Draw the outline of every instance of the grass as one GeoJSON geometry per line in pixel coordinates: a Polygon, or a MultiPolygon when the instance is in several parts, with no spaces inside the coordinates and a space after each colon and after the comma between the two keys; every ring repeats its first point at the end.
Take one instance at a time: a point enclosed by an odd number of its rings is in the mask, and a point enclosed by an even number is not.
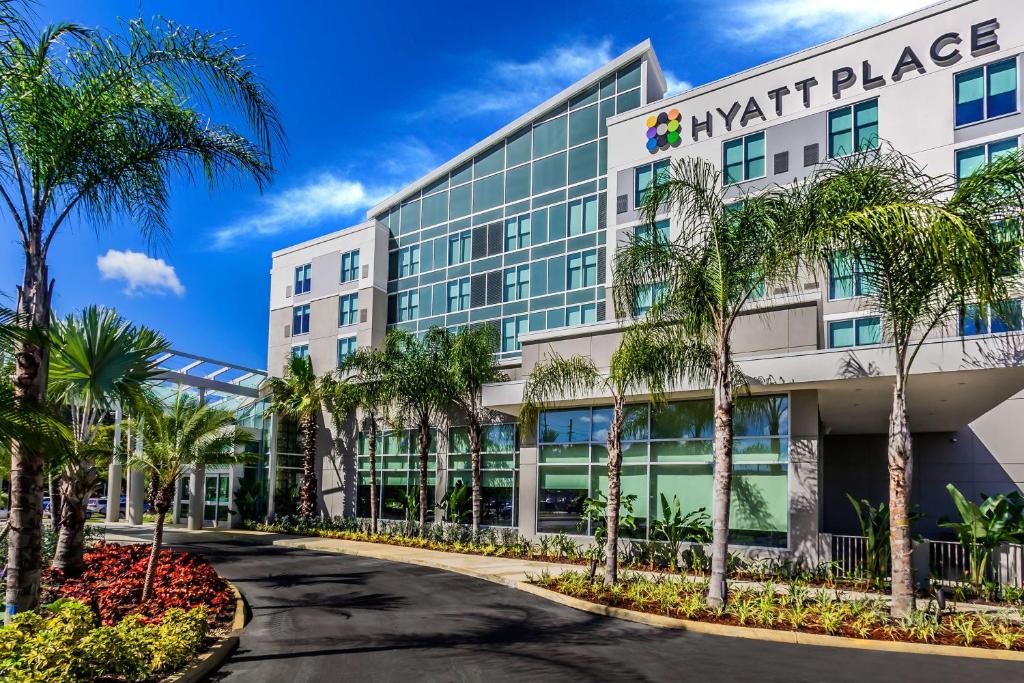
{"type": "Polygon", "coordinates": [[[779,585],[768,583],[760,587],[732,589],[725,608],[713,609],[706,606],[707,579],[679,579],[627,573],[614,586],[593,580],[584,572],[569,571],[556,575],[543,573],[532,581],[538,586],[573,597],[609,606],[697,621],[866,639],[939,644],[1024,651],[1024,614],[991,616],[981,612],[958,612],[937,617],[932,604],[927,611],[918,611],[903,620],[890,618],[887,601],[879,597],[848,598],[835,590],[813,589],[802,583],[779,585]]]}

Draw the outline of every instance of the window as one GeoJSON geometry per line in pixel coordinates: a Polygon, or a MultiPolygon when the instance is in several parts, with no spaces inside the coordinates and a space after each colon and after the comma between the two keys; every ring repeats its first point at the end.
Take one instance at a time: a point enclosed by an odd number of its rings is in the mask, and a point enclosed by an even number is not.
{"type": "Polygon", "coordinates": [[[635,182],[634,195],[634,206],[639,207],[642,205],[647,191],[654,182],[661,182],[668,178],[670,173],[670,159],[663,159],[656,162],[639,166],[634,169],[635,182]]]}
{"type": "Polygon", "coordinates": [[[517,351],[521,349],[521,345],[519,341],[519,336],[528,332],[528,319],[526,315],[507,318],[502,321],[502,335],[501,352],[508,352],[517,351]]]}
{"type": "Polygon", "coordinates": [[[572,306],[565,309],[566,326],[571,327],[584,324],[597,322],[596,308],[596,304],[591,303],[577,306],[572,306]]]}
{"type": "Polygon", "coordinates": [[[302,344],[304,345],[293,346],[291,350],[291,354],[292,358],[309,358],[309,352],[308,345],[302,344]]]}
{"type": "Polygon", "coordinates": [[[828,115],[829,139],[829,157],[838,157],[861,151],[878,147],[878,99],[868,101],[830,111],[828,115]]]}
{"type": "Polygon", "coordinates": [[[1018,145],[1017,138],[1011,138],[957,151],[956,156],[956,173],[959,180],[970,176],[985,164],[993,161],[1008,153],[1016,152],[1018,145]]]}
{"type": "Polygon", "coordinates": [[[509,302],[525,299],[529,297],[530,272],[530,264],[525,264],[504,270],[504,293],[503,302],[509,302]]]}
{"type": "Polygon", "coordinates": [[[447,285],[447,312],[451,313],[466,310],[470,307],[470,278],[466,277],[456,281],[450,281],[447,285]]]}
{"type": "Polygon", "coordinates": [[[337,352],[338,356],[337,361],[337,365],[340,367],[348,356],[354,352],[356,348],[356,337],[347,337],[338,339],[338,347],[337,352]]]}
{"type": "Polygon", "coordinates": [[[471,231],[467,230],[460,233],[449,236],[448,249],[448,261],[449,265],[455,265],[467,262],[471,259],[471,231]]]}
{"type": "Polygon", "coordinates": [[[292,336],[306,334],[309,332],[310,317],[310,305],[305,305],[293,307],[292,336]]]}
{"type": "Polygon", "coordinates": [[[505,252],[512,251],[530,246],[531,228],[530,215],[524,215],[506,220],[505,231],[505,252]]]}
{"type": "Polygon", "coordinates": [[[658,284],[643,286],[637,293],[636,301],[634,305],[634,316],[639,317],[645,315],[651,308],[655,302],[659,301],[665,294],[668,290],[667,283],[656,283],[658,284]]]}
{"type": "Polygon", "coordinates": [[[354,250],[349,252],[342,254],[341,263],[341,269],[340,282],[346,282],[356,280],[359,276],[359,250],[354,250]]]}
{"type": "Polygon", "coordinates": [[[723,147],[724,184],[728,185],[764,177],[766,172],[765,155],[765,135],[763,132],[724,142],[723,147]]]}
{"type": "Polygon", "coordinates": [[[568,256],[567,262],[567,289],[570,290],[597,285],[597,250],[588,250],[568,256]]]}
{"type": "Polygon", "coordinates": [[[597,227],[598,209],[598,199],[596,196],[568,202],[568,235],[572,236],[595,231],[597,227]]]}
{"type": "Polygon", "coordinates": [[[1017,111],[1017,93],[1018,81],[1016,57],[969,70],[955,76],[955,93],[956,125],[961,126],[1005,115],[1017,111]]]}
{"type": "Polygon", "coordinates": [[[961,312],[960,331],[961,335],[966,336],[1022,330],[1022,315],[1021,302],[1017,300],[1011,300],[997,304],[987,305],[970,304],[961,312]]]}
{"type": "Polygon", "coordinates": [[[399,249],[399,277],[405,277],[417,274],[419,272],[420,260],[420,245],[406,247],[399,249]]]}
{"type": "Polygon", "coordinates": [[[397,318],[398,322],[403,322],[416,319],[418,317],[419,297],[419,292],[415,290],[399,293],[397,297],[397,318]]]}
{"type": "Polygon", "coordinates": [[[301,294],[309,292],[311,287],[311,264],[306,264],[295,268],[295,275],[294,294],[301,294]]]}
{"type": "Polygon", "coordinates": [[[830,348],[841,348],[877,344],[881,342],[881,331],[880,318],[876,316],[871,316],[844,320],[828,322],[830,348]]]}
{"type": "Polygon", "coordinates": [[[358,293],[350,293],[352,294],[342,295],[339,300],[339,327],[358,323],[357,307],[358,301],[358,293]]]}
{"type": "Polygon", "coordinates": [[[652,225],[640,225],[635,227],[634,232],[634,236],[636,240],[649,241],[653,239],[656,233],[658,242],[667,244],[670,240],[670,221],[667,219],[658,221],[654,225],[652,230],[652,225]]]}
{"type": "Polygon", "coordinates": [[[864,265],[847,256],[838,256],[832,260],[829,266],[829,298],[834,300],[874,294],[874,289],[865,275],[864,265]]]}

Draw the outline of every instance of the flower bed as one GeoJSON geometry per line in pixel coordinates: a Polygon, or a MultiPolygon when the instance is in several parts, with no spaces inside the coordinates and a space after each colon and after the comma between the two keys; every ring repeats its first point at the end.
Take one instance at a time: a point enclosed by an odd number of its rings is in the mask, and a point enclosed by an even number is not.
{"type": "Polygon", "coordinates": [[[933,612],[920,611],[905,619],[894,619],[889,616],[887,603],[879,598],[845,599],[836,591],[814,589],[804,584],[791,584],[782,589],[772,583],[756,589],[731,589],[729,603],[722,609],[708,608],[704,601],[708,582],[652,578],[627,573],[615,587],[591,581],[587,574],[580,572],[565,572],[559,575],[543,574],[533,581],[538,586],[573,597],[600,604],[694,621],[880,640],[939,644],[1024,651],[1024,626],[1019,609],[1016,618],[972,612],[960,612],[944,615],[939,621],[933,612]]]}

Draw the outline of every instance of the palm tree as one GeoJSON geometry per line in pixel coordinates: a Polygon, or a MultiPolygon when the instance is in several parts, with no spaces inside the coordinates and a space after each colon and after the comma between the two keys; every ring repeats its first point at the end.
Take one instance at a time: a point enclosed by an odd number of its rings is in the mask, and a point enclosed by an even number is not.
{"type": "Polygon", "coordinates": [[[500,337],[497,328],[491,325],[484,325],[474,329],[464,327],[450,337],[451,358],[451,379],[454,390],[451,396],[452,401],[462,413],[466,421],[471,460],[472,500],[472,537],[477,538],[480,530],[482,481],[481,472],[481,458],[482,422],[488,420],[491,412],[482,406],[482,389],[484,384],[508,380],[507,375],[498,368],[495,353],[499,351],[500,337]]]}
{"type": "MultiPolygon", "coordinates": [[[[237,172],[252,177],[261,189],[273,175],[269,147],[281,136],[275,108],[243,53],[222,36],[159,20],[149,25],[138,19],[127,22],[119,33],[107,34],[64,22],[36,33],[16,16],[0,23],[0,205],[5,209],[24,250],[25,266],[16,306],[23,324],[49,329],[53,285],[46,259],[57,235],[73,216],[100,226],[119,213],[136,221],[147,238],[166,233],[169,188],[176,175],[194,178],[198,174],[211,184],[237,172]],[[218,114],[247,126],[250,137],[215,119],[218,114]]],[[[7,613],[29,609],[37,604],[40,563],[43,452],[34,442],[16,442],[12,449],[12,527],[7,579],[7,613]]],[[[49,365],[46,345],[19,341],[16,352],[15,401],[25,409],[45,404],[49,365]]],[[[14,3],[4,2],[0,14],[11,15],[14,3]]]]}
{"type": "Polygon", "coordinates": [[[68,416],[73,437],[59,464],[61,501],[59,538],[52,566],[68,576],[77,576],[84,568],[83,558],[86,503],[99,480],[96,464],[97,455],[110,453],[109,445],[101,436],[104,419],[117,406],[135,406],[142,400],[146,384],[158,374],[157,357],[171,347],[159,333],[148,328],[135,326],[112,310],[89,306],[78,315],[70,315],[54,324],[51,330],[49,393],[68,416]]]}
{"type": "MultiPolygon", "coordinates": [[[[629,397],[647,395],[651,401],[662,402],[667,385],[686,378],[691,360],[686,357],[687,349],[675,343],[671,338],[655,334],[626,334],[612,356],[607,374],[603,373],[589,356],[575,355],[567,358],[556,354],[548,356],[531,370],[523,391],[523,404],[520,414],[520,427],[526,433],[534,432],[540,412],[557,400],[582,399],[610,394],[613,402],[612,413],[607,436],[608,462],[608,486],[606,512],[605,580],[611,584],[617,583],[618,537],[621,497],[622,434],[636,433],[640,425],[635,423],[638,413],[628,414],[626,402],[629,397]]],[[[646,428],[646,411],[642,425],[646,428]]]]}
{"type": "Polygon", "coordinates": [[[193,468],[220,463],[235,463],[243,460],[244,456],[235,448],[244,445],[251,437],[238,426],[233,412],[206,405],[179,391],[168,410],[158,402],[151,401],[142,408],[140,421],[144,436],[142,453],[129,459],[129,466],[140,468],[149,473],[152,488],[155,492],[152,502],[157,515],[150,558],[148,563],[140,602],[145,603],[150,597],[156,573],[166,515],[172,504],[176,482],[193,468]]]}
{"type": "Polygon", "coordinates": [[[911,435],[906,400],[911,368],[921,347],[934,330],[953,324],[967,305],[990,306],[1007,320],[1021,316],[1005,302],[1013,295],[1006,276],[1019,274],[1021,239],[1017,223],[1024,210],[1024,156],[1011,152],[958,181],[950,176],[930,176],[909,157],[885,147],[828,162],[815,173],[805,191],[810,229],[807,255],[821,270],[841,259],[853,264],[870,296],[868,305],[880,315],[884,338],[894,346],[895,375],[888,429],[889,508],[892,558],[892,615],[902,617],[914,609],[909,502],[913,464],[911,435]]]}
{"type": "Polygon", "coordinates": [[[645,223],[652,226],[659,217],[667,213],[679,228],[679,237],[668,242],[651,229],[650,236],[636,236],[616,255],[614,281],[617,310],[633,311],[637,301],[654,290],[662,291],[642,322],[627,333],[633,336],[655,335],[666,345],[675,343],[691,381],[712,386],[714,409],[714,457],[712,566],[707,602],[714,608],[726,602],[729,517],[732,471],[734,387],[736,373],[731,344],[733,328],[747,301],[760,289],[795,277],[800,241],[796,237],[798,204],[783,190],[734,196],[713,164],[700,158],[684,158],[674,161],[669,172],[646,192],[640,211],[645,223]]]}
{"type": "MultiPolygon", "coordinates": [[[[391,402],[390,365],[393,360],[393,350],[386,346],[379,348],[362,347],[357,349],[345,359],[339,371],[346,381],[338,384],[333,396],[329,397],[328,409],[332,416],[345,415],[357,410],[362,413],[362,426],[366,433],[370,483],[370,516],[372,533],[377,533],[379,516],[377,482],[377,443],[382,424],[388,419],[388,412],[391,402]]],[[[394,341],[393,335],[387,339],[394,341]]]]}
{"type": "Polygon", "coordinates": [[[316,455],[319,421],[328,397],[332,394],[335,383],[331,376],[318,377],[313,370],[311,359],[307,357],[293,356],[287,364],[284,378],[270,377],[266,383],[266,389],[272,394],[270,407],[272,412],[294,418],[298,423],[303,437],[303,476],[300,486],[299,512],[307,521],[317,514],[318,500],[316,466],[316,455]]]}
{"type": "Polygon", "coordinates": [[[450,377],[451,356],[450,351],[450,335],[444,328],[431,328],[421,338],[402,330],[390,330],[385,345],[392,358],[387,379],[394,405],[393,421],[398,425],[416,425],[419,464],[419,502],[418,507],[419,535],[424,535],[426,523],[427,495],[427,469],[431,438],[431,425],[439,423],[450,406],[454,392],[450,377]]]}

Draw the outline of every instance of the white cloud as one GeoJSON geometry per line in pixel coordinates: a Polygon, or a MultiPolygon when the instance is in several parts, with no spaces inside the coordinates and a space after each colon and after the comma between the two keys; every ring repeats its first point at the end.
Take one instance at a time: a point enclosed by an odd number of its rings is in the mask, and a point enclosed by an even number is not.
{"type": "Polygon", "coordinates": [[[305,226],[325,220],[349,217],[358,211],[373,205],[391,193],[391,188],[368,189],[362,182],[349,180],[330,173],[322,173],[305,184],[260,198],[259,207],[254,213],[230,225],[219,228],[213,234],[215,248],[225,248],[242,238],[247,238],[274,235],[293,228],[305,226]]]}
{"type": "MultiPolygon", "coordinates": [[[[485,66],[478,84],[444,95],[436,108],[447,115],[461,118],[490,113],[522,114],[587,74],[595,70],[613,59],[612,40],[605,38],[595,42],[578,41],[549,50],[528,61],[499,60],[485,66]]],[[[424,112],[433,116],[439,112],[424,112]]]]}
{"type": "Polygon", "coordinates": [[[126,285],[125,292],[131,295],[143,292],[148,292],[160,294],[170,292],[180,296],[184,295],[185,289],[178,277],[173,266],[169,265],[162,259],[152,258],[143,253],[132,251],[122,251],[111,249],[105,254],[97,257],[97,266],[103,280],[123,280],[126,285]]]}
{"type": "Polygon", "coordinates": [[[665,77],[667,86],[666,88],[665,97],[673,96],[689,90],[693,88],[693,84],[688,81],[679,79],[672,71],[664,71],[663,75],[665,77]]]}
{"type": "Polygon", "coordinates": [[[768,37],[797,33],[818,40],[830,39],[916,10],[933,3],[937,0],[745,0],[732,7],[736,20],[729,32],[730,37],[747,42],[753,42],[768,37]]]}

